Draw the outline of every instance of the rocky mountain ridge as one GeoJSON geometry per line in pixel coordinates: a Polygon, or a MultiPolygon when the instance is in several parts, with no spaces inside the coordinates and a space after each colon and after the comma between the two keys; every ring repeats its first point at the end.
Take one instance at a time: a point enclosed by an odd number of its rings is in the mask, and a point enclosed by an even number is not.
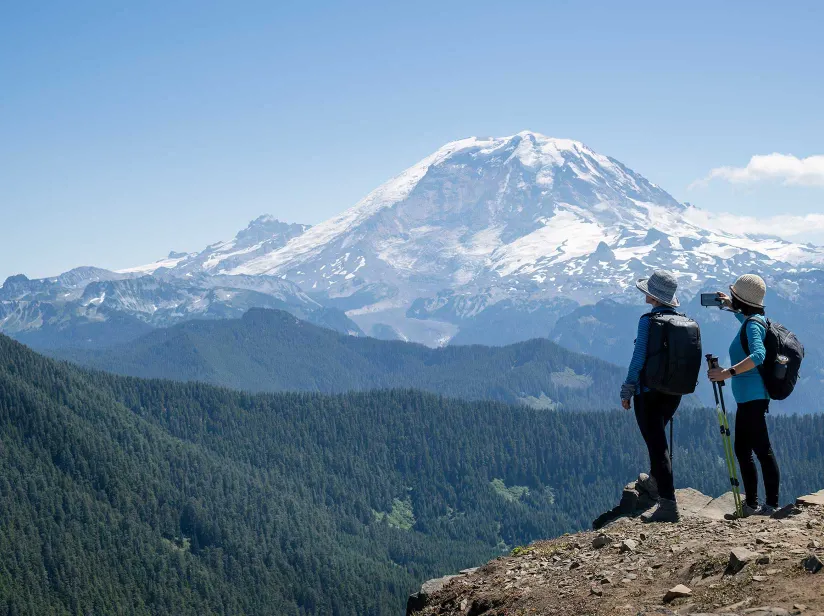
{"type": "Polygon", "coordinates": [[[824,572],[824,490],[798,499],[770,518],[757,516],[742,520],[725,521],[723,513],[732,510],[731,492],[715,500],[692,489],[676,491],[683,518],[681,524],[642,524],[637,518],[622,517],[599,531],[584,532],[520,548],[481,567],[427,582],[408,602],[407,616],[471,616],[513,614],[537,614],[559,616],[633,615],[642,616],[676,616],[684,614],[711,616],[787,616],[791,614],[824,615],[824,572]]]}
{"type": "Polygon", "coordinates": [[[196,319],[239,318],[252,307],[284,310],[302,319],[342,333],[361,335],[360,328],[340,311],[320,304],[290,282],[271,276],[234,276],[191,274],[182,277],[170,276],[165,269],[149,275],[140,272],[117,273],[95,268],[79,268],[53,278],[30,280],[24,276],[10,277],[0,288],[0,331],[37,348],[97,348],[128,342],[154,329],[196,319]]]}

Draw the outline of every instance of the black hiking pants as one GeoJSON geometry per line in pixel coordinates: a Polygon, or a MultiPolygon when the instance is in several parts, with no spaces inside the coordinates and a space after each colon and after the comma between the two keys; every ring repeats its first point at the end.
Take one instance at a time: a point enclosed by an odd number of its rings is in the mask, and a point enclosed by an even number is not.
{"type": "Polygon", "coordinates": [[[737,404],[734,449],[741,473],[747,504],[752,507],[757,506],[758,479],[756,466],[753,459],[753,451],[759,460],[765,487],[766,504],[773,507],[778,507],[780,474],[777,462],[771,446],[766,420],[766,415],[769,405],[769,400],[756,400],[737,404]]]}
{"type": "Polygon", "coordinates": [[[636,419],[649,453],[651,474],[657,482],[660,497],[671,500],[675,500],[673,474],[665,428],[672,419],[681,401],[681,396],[665,394],[657,391],[649,391],[635,396],[634,401],[636,419]]]}

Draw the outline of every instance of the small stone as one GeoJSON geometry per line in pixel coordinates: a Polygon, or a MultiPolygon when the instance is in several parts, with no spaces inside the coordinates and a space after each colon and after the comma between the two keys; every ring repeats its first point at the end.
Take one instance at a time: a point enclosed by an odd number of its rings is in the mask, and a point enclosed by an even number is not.
{"type": "Polygon", "coordinates": [[[603,534],[599,534],[593,541],[591,546],[595,549],[599,549],[604,547],[612,543],[613,539],[607,535],[602,533],[603,534]]]}
{"type": "Polygon", "coordinates": [[[793,607],[793,609],[799,611],[803,611],[807,609],[807,606],[804,604],[794,604],[793,607]]]}
{"type": "Polygon", "coordinates": [[[652,569],[657,569],[662,567],[663,566],[663,562],[657,561],[658,562],[653,562],[651,565],[652,569]]]}
{"type": "Polygon", "coordinates": [[[680,584],[668,590],[664,596],[663,601],[666,603],[672,602],[674,600],[679,598],[688,597],[692,595],[691,589],[682,584],[680,584]]]}
{"type": "Polygon", "coordinates": [[[812,549],[818,549],[821,547],[821,543],[816,540],[812,540],[808,543],[807,548],[812,549]]]}
{"type": "Polygon", "coordinates": [[[569,565],[569,569],[572,570],[579,568],[581,565],[580,561],[574,561],[569,565]]]}
{"type": "Polygon", "coordinates": [[[771,558],[769,555],[765,554],[766,555],[761,555],[756,559],[756,563],[759,565],[765,565],[770,564],[771,560],[771,558]]]}
{"type": "Polygon", "coordinates": [[[631,584],[632,580],[629,580],[631,579],[624,577],[626,578],[622,578],[621,583],[621,584],[626,586],[627,585],[631,584]]]}
{"type": "Polygon", "coordinates": [[[610,577],[606,576],[602,578],[600,582],[603,585],[608,585],[612,584],[612,580],[610,577]]]}
{"type": "Polygon", "coordinates": [[[814,526],[812,522],[812,521],[807,521],[806,525],[807,529],[813,530],[814,526]]]}
{"type": "Polygon", "coordinates": [[[768,569],[766,572],[767,575],[776,575],[781,572],[781,571],[782,570],[773,568],[774,569],[768,569]]]}
{"type": "Polygon", "coordinates": [[[733,548],[730,554],[729,561],[727,569],[728,573],[735,574],[741,571],[746,565],[757,557],[757,554],[745,548],[737,547],[739,548],[733,548]]]}
{"type": "Polygon", "coordinates": [[[814,554],[810,554],[807,558],[802,561],[803,568],[811,573],[816,574],[824,568],[824,564],[818,556],[814,554]]]}
{"type": "Polygon", "coordinates": [[[637,546],[637,542],[631,539],[626,539],[622,541],[620,548],[620,552],[624,553],[628,552],[632,552],[636,550],[637,546]]]}
{"type": "Polygon", "coordinates": [[[592,595],[598,596],[599,597],[603,596],[603,590],[600,588],[596,586],[592,586],[590,589],[592,595]]]}
{"type": "Polygon", "coordinates": [[[766,576],[758,575],[754,575],[752,578],[753,581],[758,582],[762,582],[767,580],[767,578],[766,576]]]}

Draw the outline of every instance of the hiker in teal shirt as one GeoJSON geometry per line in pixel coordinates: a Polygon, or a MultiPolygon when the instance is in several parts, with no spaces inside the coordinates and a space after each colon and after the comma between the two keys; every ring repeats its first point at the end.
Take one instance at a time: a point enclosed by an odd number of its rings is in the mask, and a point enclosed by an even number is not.
{"type": "Polygon", "coordinates": [[[770,441],[766,420],[770,398],[758,368],[766,359],[765,341],[767,326],[763,302],[766,292],[766,285],[762,278],[752,273],[739,277],[731,289],[731,297],[719,292],[723,305],[733,310],[737,319],[742,323],[750,353],[746,353],[741,340],[741,330],[738,331],[729,348],[731,368],[712,368],[708,373],[710,380],[720,382],[731,378],[733,395],[737,403],[734,449],[739,465],[746,495],[743,511],[745,517],[752,515],[770,515],[778,508],[779,496],[780,472],[770,441]],[[753,453],[757,456],[760,464],[766,492],[766,503],[759,506],[757,495],[758,479],[753,453]]]}

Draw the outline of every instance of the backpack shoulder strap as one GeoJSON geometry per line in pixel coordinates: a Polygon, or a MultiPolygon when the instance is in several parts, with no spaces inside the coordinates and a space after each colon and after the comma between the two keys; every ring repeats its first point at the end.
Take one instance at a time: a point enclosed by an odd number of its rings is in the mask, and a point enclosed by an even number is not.
{"type": "Polygon", "coordinates": [[[663,311],[653,312],[649,312],[642,315],[650,318],[654,318],[659,316],[668,315],[674,315],[685,316],[687,315],[682,315],[671,308],[667,308],[667,309],[663,311]]]}
{"type": "Polygon", "coordinates": [[[742,323],[739,335],[741,344],[746,356],[750,356],[750,350],[746,330],[747,325],[750,321],[754,321],[760,324],[769,330],[769,321],[764,315],[751,315],[742,323]],[[758,317],[763,317],[764,322],[757,318],[758,317]]]}

